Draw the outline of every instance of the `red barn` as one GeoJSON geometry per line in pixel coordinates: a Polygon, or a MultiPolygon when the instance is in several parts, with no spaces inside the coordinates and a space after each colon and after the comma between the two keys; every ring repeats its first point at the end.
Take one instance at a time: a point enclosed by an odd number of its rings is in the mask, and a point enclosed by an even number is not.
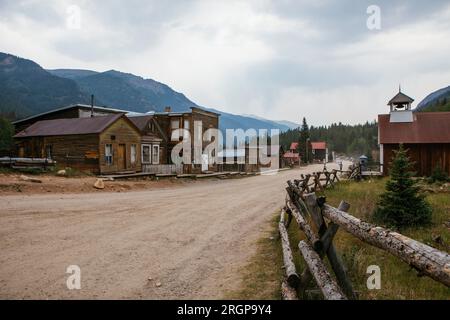
{"type": "Polygon", "coordinates": [[[381,169],[384,174],[388,174],[389,164],[393,156],[393,151],[398,149],[401,142],[408,151],[409,158],[414,162],[414,169],[418,176],[429,176],[435,168],[440,167],[450,175],[450,112],[413,112],[411,109],[411,104],[414,100],[401,92],[399,92],[394,98],[389,101],[390,110],[390,114],[382,114],[378,116],[379,128],[380,159],[381,169]]]}

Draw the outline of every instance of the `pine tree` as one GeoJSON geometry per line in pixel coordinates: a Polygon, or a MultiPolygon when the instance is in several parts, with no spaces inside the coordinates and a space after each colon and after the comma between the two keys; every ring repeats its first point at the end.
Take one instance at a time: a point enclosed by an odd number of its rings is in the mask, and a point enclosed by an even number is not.
{"type": "Polygon", "coordinates": [[[386,191],[380,197],[374,213],[374,219],[380,223],[398,228],[413,226],[428,225],[431,221],[432,213],[430,205],[426,201],[424,195],[421,194],[415,180],[411,179],[414,174],[411,170],[412,164],[403,145],[400,145],[399,151],[394,151],[395,155],[391,164],[390,171],[390,178],[386,184],[386,191]]]}
{"type": "Polygon", "coordinates": [[[308,162],[308,163],[312,161],[312,155],[310,150],[311,146],[310,141],[310,134],[309,127],[308,125],[305,117],[303,117],[302,125],[300,129],[299,138],[299,151],[303,162],[308,162]]]}
{"type": "Polygon", "coordinates": [[[9,156],[11,153],[12,149],[14,145],[13,140],[14,128],[10,121],[2,117],[0,117],[0,156],[9,156]]]}

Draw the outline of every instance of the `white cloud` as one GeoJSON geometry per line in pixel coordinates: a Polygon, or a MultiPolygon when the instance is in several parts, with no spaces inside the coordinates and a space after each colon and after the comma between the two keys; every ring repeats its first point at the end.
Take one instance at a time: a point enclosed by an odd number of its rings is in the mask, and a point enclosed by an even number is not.
{"type": "Polygon", "coordinates": [[[34,0],[18,1],[3,0],[0,4],[0,50],[34,60],[47,68],[84,68],[102,71],[112,69],[129,72],[166,83],[201,105],[217,108],[227,112],[255,114],[276,119],[287,119],[297,121],[304,115],[315,125],[338,121],[354,123],[374,119],[378,113],[385,111],[385,104],[401,81],[406,93],[418,101],[433,90],[450,84],[450,6],[418,2],[394,4],[382,1],[382,31],[372,32],[365,28],[365,2],[350,6],[337,1],[326,0],[318,2],[239,1],[153,2],[129,0],[125,3],[120,1],[38,1],[34,0]],[[75,3],[81,8],[81,30],[71,30],[66,27],[67,7],[75,3]]]}

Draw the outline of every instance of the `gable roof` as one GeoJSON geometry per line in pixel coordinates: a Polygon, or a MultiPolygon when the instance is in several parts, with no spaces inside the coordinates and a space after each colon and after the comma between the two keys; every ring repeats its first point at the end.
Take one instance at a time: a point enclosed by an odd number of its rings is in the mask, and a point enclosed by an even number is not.
{"type": "Polygon", "coordinates": [[[299,144],[298,142],[292,142],[289,149],[292,150],[296,150],[298,148],[299,144]]]}
{"type": "Polygon", "coordinates": [[[324,142],[311,142],[312,148],[312,149],[317,150],[325,150],[326,148],[326,143],[324,142]]]}
{"type": "Polygon", "coordinates": [[[379,144],[386,144],[411,143],[450,143],[450,112],[417,112],[413,114],[413,122],[394,123],[390,121],[390,114],[383,114],[378,116],[379,136],[379,144]]]}
{"type": "Polygon", "coordinates": [[[128,116],[128,118],[140,131],[144,131],[148,123],[153,117],[152,115],[146,115],[142,116],[128,116]]]}
{"type": "Polygon", "coordinates": [[[388,103],[388,105],[396,103],[411,103],[415,100],[405,94],[401,92],[398,92],[388,103]]]}
{"type": "MultiPolygon", "coordinates": [[[[14,138],[18,138],[42,136],[74,135],[89,134],[97,134],[103,132],[108,127],[122,117],[126,118],[123,113],[119,114],[116,114],[105,116],[82,118],[78,118],[60,119],[39,121],[14,136],[14,138]]],[[[133,122],[126,120],[132,125],[134,126],[133,122]]]]}

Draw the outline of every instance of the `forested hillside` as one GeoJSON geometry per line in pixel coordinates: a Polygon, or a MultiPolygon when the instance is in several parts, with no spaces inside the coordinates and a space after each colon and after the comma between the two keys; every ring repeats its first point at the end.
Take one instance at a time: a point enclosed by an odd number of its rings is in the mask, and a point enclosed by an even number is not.
{"type": "MultiPolygon", "coordinates": [[[[351,125],[345,125],[341,123],[335,124],[329,126],[309,127],[309,134],[311,141],[326,141],[330,152],[332,151],[350,156],[359,156],[364,154],[370,157],[373,150],[378,150],[377,138],[378,132],[377,122],[366,122],[365,124],[351,125]]],[[[300,141],[300,129],[293,129],[285,132],[280,135],[280,142],[284,149],[288,150],[291,142],[298,141],[301,145],[305,145],[305,141],[300,141]]]]}

